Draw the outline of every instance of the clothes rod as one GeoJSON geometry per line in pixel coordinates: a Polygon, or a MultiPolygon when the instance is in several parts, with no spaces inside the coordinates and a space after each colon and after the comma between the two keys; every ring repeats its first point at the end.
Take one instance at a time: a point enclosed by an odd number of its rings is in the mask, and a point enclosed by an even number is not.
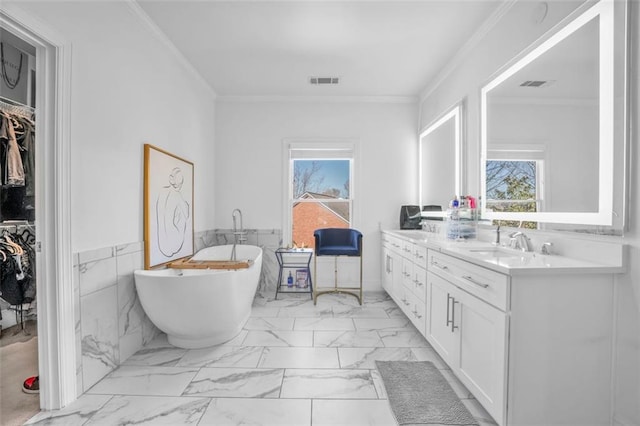
{"type": "Polygon", "coordinates": [[[31,112],[35,112],[35,108],[30,106],[11,99],[0,95],[0,101],[9,105],[10,106],[14,107],[18,107],[27,109],[31,112]]]}

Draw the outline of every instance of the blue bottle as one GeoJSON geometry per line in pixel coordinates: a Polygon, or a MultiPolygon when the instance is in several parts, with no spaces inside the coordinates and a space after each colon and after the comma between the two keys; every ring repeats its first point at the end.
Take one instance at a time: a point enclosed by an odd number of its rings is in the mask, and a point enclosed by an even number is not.
{"type": "Polygon", "coordinates": [[[293,277],[291,272],[289,272],[289,275],[287,279],[287,286],[289,287],[293,287],[293,277]]]}

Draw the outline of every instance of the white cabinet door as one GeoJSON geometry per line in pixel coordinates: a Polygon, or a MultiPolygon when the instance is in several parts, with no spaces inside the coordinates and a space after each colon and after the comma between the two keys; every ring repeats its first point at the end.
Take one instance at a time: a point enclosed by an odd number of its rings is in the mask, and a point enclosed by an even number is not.
{"type": "Polygon", "coordinates": [[[382,285],[384,289],[388,294],[392,296],[393,290],[392,260],[390,253],[390,250],[385,243],[382,249],[382,262],[381,266],[382,266],[381,272],[382,276],[382,285]]]}
{"type": "Polygon", "coordinates": [[[453,299],[457,292],[456,287],[431,272],[427,272],[427,306],[426,337],[429,342],[445,361],[452,369],[457,365],[457,358],[459,333],[453,322],[455,319],[453,316],[455,307],[453,303],[453,299]]]}
{"type": "Polygon", "coordinates": [[[507,317],[505,313],[473,296],[463,291],[459,291],[454,297],[455,312],[454,325],[460,333],[457,366],[457,376],[494,418],[498,424],[504,424],[504,407],[506,383],[506,337],[507,317]]]}

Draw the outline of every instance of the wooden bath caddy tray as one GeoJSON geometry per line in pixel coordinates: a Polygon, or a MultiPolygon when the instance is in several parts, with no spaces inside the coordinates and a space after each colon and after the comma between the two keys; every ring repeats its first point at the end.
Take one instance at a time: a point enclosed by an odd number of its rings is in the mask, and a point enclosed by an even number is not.
{"type": "Polygon", "coordinates": [[[228,260],[191,260],[191,258],[185,258],[169,263],[168,268],[181,269],[244,269],[248,268],[253,264],[253,260],[240,260],[236,261],[228,260]]]}

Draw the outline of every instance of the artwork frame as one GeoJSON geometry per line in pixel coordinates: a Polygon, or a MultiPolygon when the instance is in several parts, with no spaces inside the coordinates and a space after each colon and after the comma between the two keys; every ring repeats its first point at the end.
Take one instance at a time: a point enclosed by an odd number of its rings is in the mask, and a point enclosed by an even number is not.
{"type": "Polygon", "coordinates": [[[143,202],[144,218],[144,268],[148,270],[164,266],[171,262],[194,255],[194,217],[193,213],[194,199],[194,163],[150,144],[144,144],[144,198],[143,202]]]}

